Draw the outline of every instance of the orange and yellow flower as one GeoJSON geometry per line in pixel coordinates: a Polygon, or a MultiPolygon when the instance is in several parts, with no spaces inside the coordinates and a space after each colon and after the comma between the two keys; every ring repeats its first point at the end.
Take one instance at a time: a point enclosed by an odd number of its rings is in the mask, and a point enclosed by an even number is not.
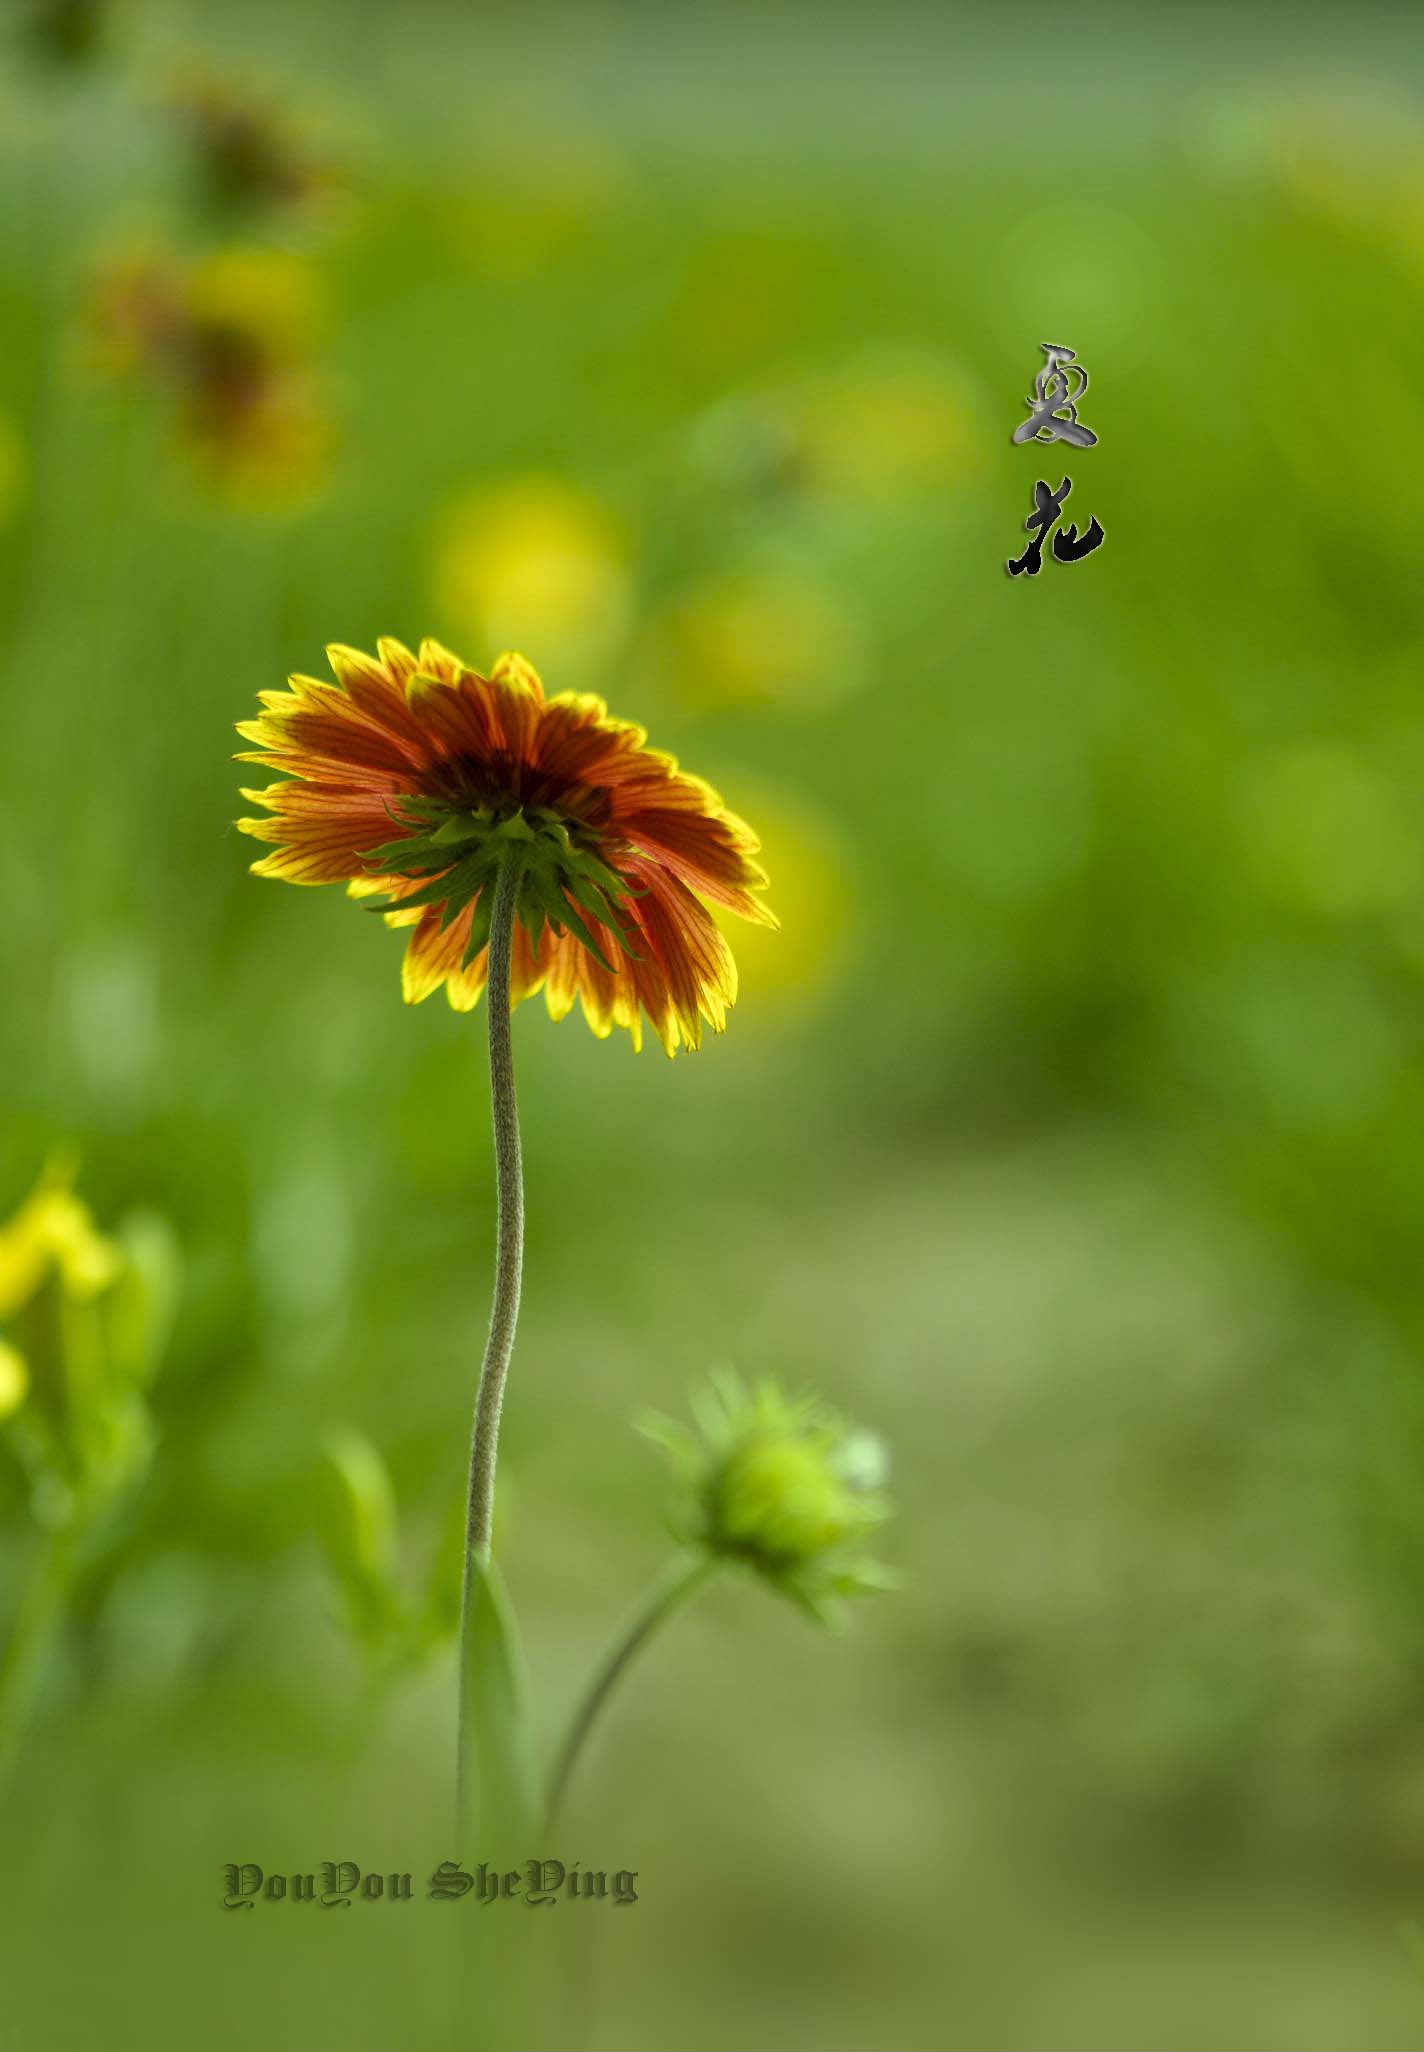
{"type": "Polygon", "coordinates": [[[685,773],[635,725],[611,717],[601,699],[571,692],[546,700],[539,678],[522,656],[503,655],[485,677],[431,640],[415,656],[397,641],[381,640],[378,659],[338,645],[327,651],[337,684],[293,676],[288,692],[262,692],[263,714],[237,729],[256,749],[239,757],[285,773],[289,780],[243,794],[271,816],[238,822],[242,830],[276,847],[253,872],[307,885],[345,880],[351,896],[375,901],[389,925],[411,928],[403,969],[404,996],[417,1003],[443,984],[455,1009],[472,1009],[485,985],[494,879],[507,859],[518,858],[522,878],[510,976],[513,1002],[543,990],[551,1017],[565,1017],[577,999],[599,1038],[621,1025],[639,1047],[644,1015],[668,1053],[700,1044],[703,1021],[719,1032],[736,994],[736,964],[704,900],[769,926],[776,922],[757,894],[766,885],[755,836],[706,783],[685,773]]]}

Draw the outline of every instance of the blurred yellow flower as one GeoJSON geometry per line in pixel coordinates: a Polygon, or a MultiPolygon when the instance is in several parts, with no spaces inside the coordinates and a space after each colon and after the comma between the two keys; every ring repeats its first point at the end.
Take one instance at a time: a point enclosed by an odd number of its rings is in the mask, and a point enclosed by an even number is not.
{"type": "Polygon", "coordinates": [[[867,359],[807,386],[798,408],[799,463],[806,486],[829,494],[885,497],[916,489],[936,489],[955,482],[977,466],[980,452],[973,411],[953,375],[945,367],[924,359],[867,359]]]}
{"type": "Polygon", "coordinates": [[[712,473],[720,488],[794,493],[834,500],[886,501],[925,491],[941,492],[978,471],[982,460],[982,409],[975,406],[961,376],[939,360],[925,356],[872,353],[794,384],[734,394],[697,418],[692,433],[694,459],[712,473]]]}
{"type": "Polygon", "coordinates": [[[554,476],[530,472],[466,491],[442,512],[436,527],[432,579],[435,606],[465,635],[496,646],[519,646],[536,640],[549,650],[548,665],[564,671],[583,670],[610,654],[626,628],[631,606],[627,543],[618,521],[594,499],[554,476]]]}
{"type": "Polygon", "coordinates": [[[164,1222],[146,1213],[129,1217],[114,1238],[102,1233],[73,1187],[74,1163],[59,1159],[46,1168],[32,1192],[0,1230],[0,1324],[14,1329],[0,1338],[0,1416],[10,1421],[5,1438],[35,1484],[37,1513],[46,1523],[85,1517],[144,1471],[153,1441],[152,1423],[143,1393],[166,1343],[177,1295],[177,1252],[164,1222]]]}
{"type": "Polygon", "coordinates": [[[28,1372],[23,1356],[7,1342],[0,1338],[0,1421],[11,1415],[23,1401],[28,1385],[28,1372]]]}
{"type": "Polygon", "coordinates": [[[236,245],[218,249],[187,263],[168,253],[137,250],[121,253],[102,267],[92,291],[88,322],[95,363],[112,376],[141,378],[169,394],[176,440],[211,485],[240,502],[259,505],[305,498],[320,482],[333,442],[332,424],[312,368],[323,324],[323,297],[317,273],[291,252],[236,245]]]}
{"type": "Polygon", "coordinates": [[[860,633],[825,585],[802,574],[748,569],[711,577],[683,592],[651,630],[650,663],[691,706],[758,705],[785,699],[821,700],[827,692],[853,681],[858,667],[860,633]]]}
{"type": "Polygon", "coordinates": [[[36,1294],[51,1274],[57,1274],[66,1293],[77,1300],[88,1300],[114,1284],[123,1269],[121,1249],[100,1234],[87,1207],[72,1190],[72,1170],[67,1166],[51,1166],[13,1217],[0,1228],[0,1321],[14,1317],[36,1294]]]}
{"type": "Polygon", "coordinates": [[[1418,265],[1424,216],[1424,127],[1408,94],[1394,82],[1359,74],[1347,81],[1332,73],[1281,84],[1239,87],[1216,97],[1202,111],[1199,136],[1204,153],[1225,171],[1249,175],[1262,173],[1301,207],[1375,241],[1393,245],[1418,265]]]}
{"type": "Polygon", "coordinates": [[[187,277],[187,309],[191,320],[203,326],[246,330],[273,361],[292,363],[305,359],[323,338],[326,326],[326,297],[315,267],[295,253],[257,245],[231,243],[207,253],[192,266],[187,277]]]}

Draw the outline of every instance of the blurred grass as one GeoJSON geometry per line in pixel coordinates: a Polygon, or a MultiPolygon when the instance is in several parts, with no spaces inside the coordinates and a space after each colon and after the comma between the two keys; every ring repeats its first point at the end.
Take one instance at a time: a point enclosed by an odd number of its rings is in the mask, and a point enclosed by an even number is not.
{"type": "MultiPolygon", "coordinates": [[[[746,1587],[722,1589],[657,1652],[591,1757],[573,1833],[585,1862],[641,1869],[637,1910],[567,1929],[575,2034],[611,2046],[1414,2045],[1424,1993],[1395,1927],[1424,1904],[1424,1691],[1420,1226],[1424,1181],[1421,565],[1416,519],[1424,233],[1419,24],[1406,10],[1292,10],[1289,49],[1266,7],[1061,15],[961,10],[129,6],[88,72],[47,76],[10,54],[0,144],[0,504],[3,1189],[16,1202],[54,1139],[77,1139],[97,1215],[156,1206],[174,1223],[189,1271],[151,1485],[83,1596],[6,1824],[5,1982],[15,2045],[186,2043],[198,1999],[213,2045],[445,2046],[439,1919],[221,1917],[221,1863],[433,1865],[442,1842],[449,1672],[373,1708],[313,1552],[316,1452],[333,1421],[360,1426],[391,1461],[413,1545],[429,1544],[459,1486],[492,1229],[478,1021],[399,1006],[396,940],[327,893],[276,892],[245,877],[229,724],[329,641],[435,633],[479,663],[513,640],[561,687],[599,688],[765,828],[783,936],[744,947],[744,993],[725,1041],[676,1064],[518,1015],[531,1211],[527,1310],[508,1417],[506,1556],[549,1724],[660,1551],[656,1472],[624,1422],[719,1359],[813,1383],[892,1441],[905,1588],[832,1645],[746,1587]],[[327,214],[245,224],[237,238],[295,253],[330,307],[324,371],[339,443],[320,498],[263,513],[216,502],[174,446],[163,395],[106,385],[80,346],[93,262],[136,236],[212,241],[158,88],[191,58],[261,83],[313,124],[350,190],[327,214]],[[1093,378],[1071,512],[1108,530],[1092,562],[1009,584],[1036,464],[1008,441],[1045,334],[1076,345],[1093,378]],[[530,535],[517,561],[489,560],[487,523],[517,507],[530,535]]],[[[19,1476],[0,1469],[3,1612],[29,1544],[19,1476]]]]}

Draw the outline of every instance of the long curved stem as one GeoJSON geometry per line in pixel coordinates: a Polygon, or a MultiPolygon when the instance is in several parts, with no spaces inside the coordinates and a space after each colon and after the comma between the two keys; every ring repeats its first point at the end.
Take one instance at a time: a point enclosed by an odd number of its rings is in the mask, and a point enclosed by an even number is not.
{"type": "Polygon", "coordinates": [[[504,1390],[514,1342],[521,1293],[524,1213],[523,1178],[511,1031],[511,969],[516,916],[524,866],[521,851],[511,847],[495,883],[489,939],[486,999],[497,1206],[495,1279],[489,1331],[479,1379],[472,1433],[460,1636],[457,1791],[457,1814],[465,1816],[465,1777],[471,1707],[468,1686],[471,1616],[476,1595],[474,1566],[490,1560],[498,1437],[504,1390]]]}
{"type": "Polygon", "coordinates": [[[590,1732],[615,1685],[633,1659],[655,1632],[703,1586],[718,1565],[709,1555],[675,1555],[658,1578],[653,1582],[592,1680],[567,1733],[553,1778],[545,1821],[547,1828],[554,1824],[574,1768],[590,1732]]]}

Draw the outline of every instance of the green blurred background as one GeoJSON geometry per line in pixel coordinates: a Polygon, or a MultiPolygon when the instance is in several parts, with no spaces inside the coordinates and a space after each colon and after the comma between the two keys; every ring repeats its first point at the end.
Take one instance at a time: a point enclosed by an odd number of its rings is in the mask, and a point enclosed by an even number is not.
{"type": "MultiPolygon", "coordinates": [[[[397,6],[127,2],[78,56],[14,4],[0,92],[1,1213],[67,1142],[101,1226],[143,1207],[168,1219],[184,1256],[179,1320],[152,1398],[157,1450],[80,1574],[0,1822],[0,2045],[432,2052],[551,2041],[602,2048],[1410,2048],[1424,2042],[1424,1428],[1423,701],[1424,26],[1409,7],[397,6]],[[501,1555],[523,1619],[544,1737],[665,1546],[662,1475],[627,1423],[720,1361],[816,1387],[890,1442],[899,1512],[888,1546],[905,1585],[829,1639],[758,1587],[727,1579],[649,1656],[589,1756],[558,1855],[641,1874],[636,1909],[220,1909],[222,1863],[428,1869],[453,1851],[445,1823],[452,1656],[382,1681],[351,1634],[315,1537],[323,1435],[354,1427],[389,1463],[413,1586],[458,1503],[493,1236],[481,1018],[399,1003],[399,941],[339,898],[249,880],[230,725],[327,643],[435,634],[478,663],[517,645],[557,688],[598,689],[761,829],[783,933],[735,933],[743,992],[726,1037],[673,1064],[524,1007],[516,1021],[531,1204],[525,1315],[507,1415],[501,1555]],[[135,248],[154,251],[270,339],[285,424],[255,468],[199,448],[170,361],[115,376],[93,281],[135,248]],[[262,105],[313,181],[245,203],[174,89],[199,72],[262,105]],[[1043,338],[1073,344],[1089,371],[1090,455],[1011,446],[1043,338]],[[1040,467],[1108,531],[1091,560],[1007,580],[1040,467]],[[555,2021],[509,2021],[502,1993],[530,1945],[555,2021]],[[446,2012],[452,1923],[480,1958],[459,2030],[446,2012]]],[[[10,1620],[37,1543],[24,1475],[0,1446],[0,1621],[10,1620]]]]}

